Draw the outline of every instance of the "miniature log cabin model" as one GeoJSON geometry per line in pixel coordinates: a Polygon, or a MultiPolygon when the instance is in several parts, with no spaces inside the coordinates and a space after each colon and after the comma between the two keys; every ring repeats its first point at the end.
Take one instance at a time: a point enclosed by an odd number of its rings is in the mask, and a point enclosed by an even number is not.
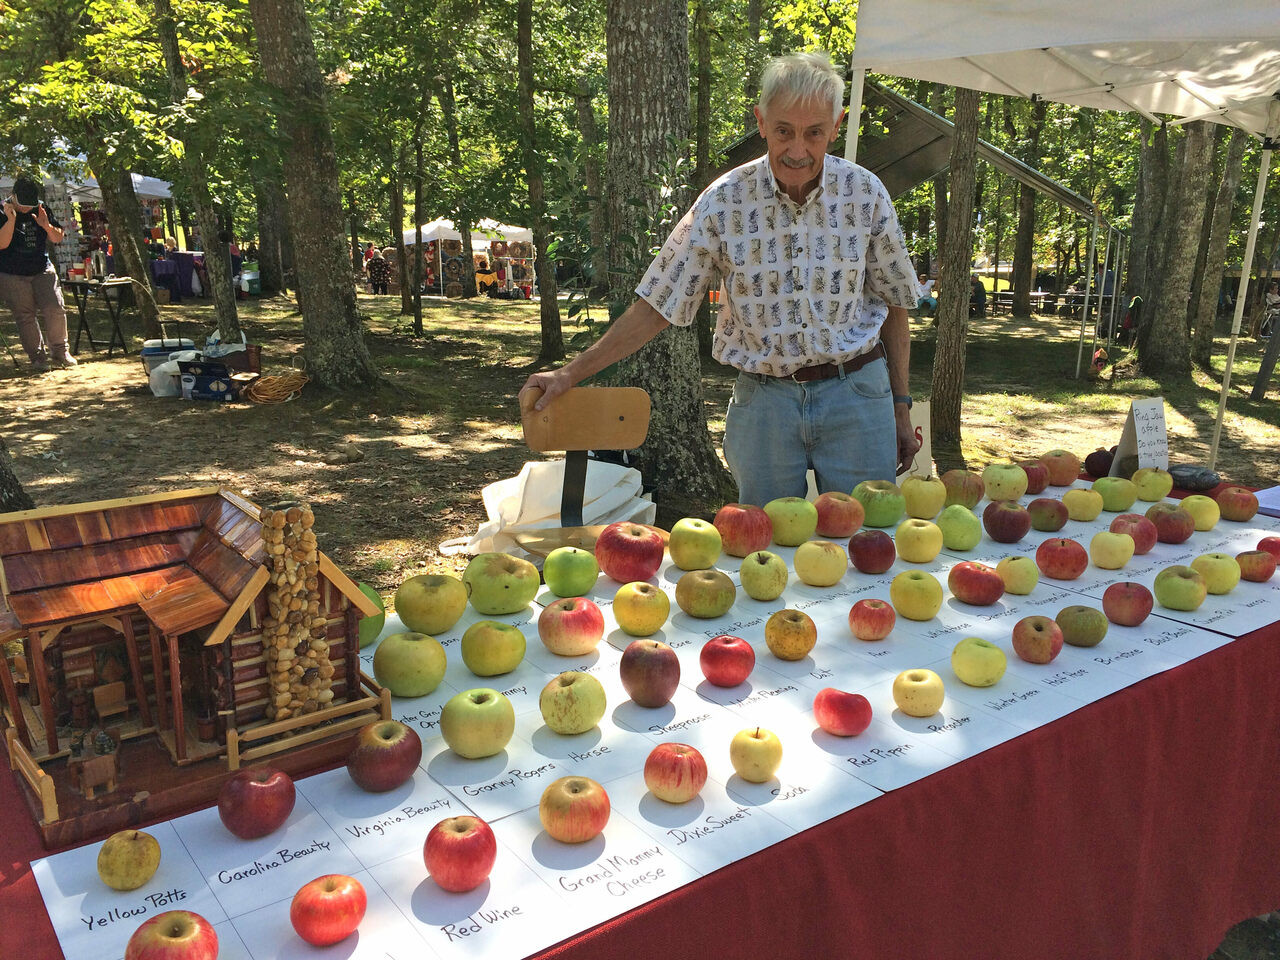
{"type": "Polygon", "coordinates": [[[197,792],[189,784],[199,778],[219,780],[245,762],[310,747],[312,766],[328,757],[319,747],[389,712],[389,697],[359,669],[358,622],[380,610],[319,550],[310,507],[293,501],[261,508],[228,490],[210,486],[157,495],[0,514],[0,680],[10,765],[32,789],[32,806],[49,842],[51,823],[97,813],[91,828],[55,831],[59,841],[88,835],[116,822],[163,810],[166,783],[185,785],[169,806],[216,795],[216,782],[197,792]],[[172,771],[217,757],[220,763],[176,777],[172,771]],[[104,819],[102,804],[125,804],[131,811],[104,819]]]}

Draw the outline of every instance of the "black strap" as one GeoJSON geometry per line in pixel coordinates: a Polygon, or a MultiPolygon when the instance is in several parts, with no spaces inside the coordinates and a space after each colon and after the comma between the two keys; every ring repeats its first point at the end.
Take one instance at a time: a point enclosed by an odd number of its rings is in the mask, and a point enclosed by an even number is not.
{"type": "Polygon", "coordinates": [[[561,526],[566,527],[582,526],[586,476],[588,459],[587,451],[566,451],[561,510],[561,526]]]}

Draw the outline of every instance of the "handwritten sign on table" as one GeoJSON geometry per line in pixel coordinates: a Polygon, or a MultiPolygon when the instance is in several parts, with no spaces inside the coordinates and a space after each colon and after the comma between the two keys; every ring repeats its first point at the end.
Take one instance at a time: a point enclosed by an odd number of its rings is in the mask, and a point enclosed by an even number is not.
{"type": "Polygon", "coordinates": [[[1164,411],[1163,397],[1133,400],[1110,471],[1112,476],[1119,475],[1120,466],[1125,457],[1136,454],[1139,468],[1156,467],[1168,470],[1168,443],[1164,411]]]}

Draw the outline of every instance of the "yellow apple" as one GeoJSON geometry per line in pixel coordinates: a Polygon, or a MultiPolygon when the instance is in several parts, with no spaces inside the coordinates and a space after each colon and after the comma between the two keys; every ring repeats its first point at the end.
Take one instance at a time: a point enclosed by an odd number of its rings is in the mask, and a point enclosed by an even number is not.
{"type": "Polygon", "coordinates": [[[898,556],[906,562],[917,563],[926,563],[935,559],[941,551],[943,544],[943,534],[938,525],[927,519],[911,518],[900,523],[895,533],[895,544],[898,556]]]}
{"type": "Polygon", "coordinates": [[[1196,531],[1211,531],[1220,519],[1220,508],[1217,502],[1208,496],[1196,494],[1185,497],[1181,502],[1181,506],[1192,516],[1196,531]]]}
{"type": "Polygon", "coordinates": [[[946,501],[947,491],[940,479],[933,477],[923,478],[910,475],[901,482],[900,487],[905,502],[907,515],[914,518],[931,520],[941,511],[946,501]]]}
{"type": "Polygon", "coordinates": [[[1063,504],[1067,507],[1069,518],[1076,521],[1092,521],[1100,515],[1103,507],[1103,498],[1101,494],[1091,489],[1073,488],[1065,492],[1061,498],[1063,504]]]}
{"type": "Polygon", "coordinates": [[[816,644],[817,634],[815,622],[806,613],[797,610],[785,609],[773,613],[766,622],[764,632],[766,643],[771,653],[782,660],[797,661],[806,657],[816,644]]]}
{"type": "Polygon", "coordinates": [[[996,565],[996,570],[1005,584],[1006,593],[1018,595],[1029,595],[1038,583],[1039,577],[1039,569],[1032,557],[1020,555],[1003,557],[996,565]]]}
{"type": "Polygon", "coordinates": [[[405,581],[396,591],[394,601],[395,611],[409,631],[435,636],[448,630],[459,620],[467,605],[468,592],[462,581],[450,575],[439,574],[414,576],[405,581]]]}
{"type": "Polygon", "coordinates": [[[799,579],[810,586],[827,587],[834,585],[843,577],[848,567],[848,554],[843,546],[824,540],[811,540],[803,543],[796,549],[793,560],[793,567],[799,579]]]}
{"type": "Polygon", "coordinates": [[[1126,533],[1113,533],[1109,531],[1100,531],[1094,535],[1090,542],[1089,550],[1090,558],[1095,566],[1104,569],[1118,570],[1125,566],[1134,555],[1135,545],[1133,537],[1126,533]]]}
{"type": "Polygon", "coordinates": [[[1001,648],[985,639],[973,637],[966,637],[959,641],[953,649],[950,660],[953,671],[958,679],[966,685],[977,687],[989,687],[998,682],[1004,674],[1007,666],[1007,656],[1001,648]]]}
{"type": "Polygon", "coordinates": [[[1219,595],[1229,593],[1239,583],[1241,576],[1239,563],[1233,556],[1223,553],[1208,553],[1197,557],[1191,561],[1190,567],[1200,574],[1204,580],[1208,594],[1219,595]]]}
{"type": "Polygon", "coordinates": [[[926,621],[935,617],[941,608],[943,600],[943,591],[940,583],[932,574],[918,570],[911,570],[897,574],[890,584],[890,600],[898,615],[914,621],[926,621]]]}
{"type": "Polygon", "coordinates": [[[783,753],[781,741],[773,732],[759,727],[742,730],[733,737],[730,744],[730,760],[737,774],[744,780],[755,783],[765,783],[773,778],[781,764],[783,753]]]}
{"type": "Polygon", "coordinates": [[[649,637],[663,627],[670,613],[670,601],[666,593],[647,581],[637,581],[621,586],[616,593],[612,607],[613,615],[620,629],[629,636],[649,637]]]}
{"type": "Polygon", "coordinates": [[[944,685],[940,676],[934,671],[924,668],[914,668],[902,672],[894,679],[892,687],[893,699],[898,708],[907,715],[920,718],[932,716],[940,710],[945,697],[944,685]]]}

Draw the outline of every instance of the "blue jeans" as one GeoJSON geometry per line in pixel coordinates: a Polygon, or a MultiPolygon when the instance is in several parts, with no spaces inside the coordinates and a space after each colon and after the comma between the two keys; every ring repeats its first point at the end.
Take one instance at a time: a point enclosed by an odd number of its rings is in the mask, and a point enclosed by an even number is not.
{"type": "Polygon", "coordinates": [[[739,502],[758,505],[783,496],[805,496],[807,489],[806,470],[814,469],[818,492],[837,491],[848,493],[863,479],[896,480],[897,434],[886,360],[880,358],[842,377],[799,383],[790,379],[739,373],[726,416],[724,454],[739,489],[739,502]]]}

